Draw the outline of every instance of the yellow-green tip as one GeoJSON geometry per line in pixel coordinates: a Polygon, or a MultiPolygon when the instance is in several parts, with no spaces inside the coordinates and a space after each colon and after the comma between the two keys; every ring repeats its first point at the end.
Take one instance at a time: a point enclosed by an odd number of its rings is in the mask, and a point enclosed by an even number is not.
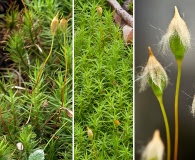
{"type": "Polygon", "coordinates": [[[67,20],[63,17],[60,21],[60,28],[63,33],[65,33],[67,29],[68,25],[68,20],[67,20]]]}
{"type": "Polygon", "coordinates": [[[59,11],[53,19],[51,23],[50,30],[52,35],[54,35],[58,28],[58,17],[59,11]]]}

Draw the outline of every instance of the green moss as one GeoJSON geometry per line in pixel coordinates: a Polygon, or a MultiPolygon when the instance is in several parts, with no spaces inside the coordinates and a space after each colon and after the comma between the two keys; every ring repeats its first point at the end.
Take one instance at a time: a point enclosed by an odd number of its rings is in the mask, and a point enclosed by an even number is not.
{"type": "Polygon", "coordinates": [[[132,118],[133,112],[132,108],[133,92],[132,70],[133,66],[133,47],[131,46],[126,47],[122,37],[122,31],[113,22],[113,14],[110,7],[106,6],[104,1],[100,2],[96,1],[91,2],[87,1],[75,1],[75,58],[75,140],[75,160],[92,159],[133,159],[133,137],[132,118]],[[87,133],[87,126],[93,131],[94,138],[92,143],[88,138],[87,133]],[[103,8],[103,12],[102,17],[98,16],[97,9],[98,5],[103,8]],[[120,124],[116,125],[114,120],[119,120],[120,124]]]}
{"type": "Polygon", "coordinates": [[[59,29],[55,35],[54,42],[53,51],[44,69],[37,86],[32,94],[31,90],[34,86],[38,76],[38,73],[49,52],[52,38],[50,31],[50,22],[59,10],[59,18],[68,16],[72,9],[72,1],[68,0],[34,0],[32,1],[26,1],[25,5],[28,10],[23,9],[23,11],[16,10],[17,7],[11,8],[4,17],[5,21],[0,22],[0,26],[1,34],[5,35],[2,43],[4,46],[3,54],[7,57],[8,62],[5,70],[0,73],[0,144],[1,146],[1,137],[7,141],[2,145],[7,147],[0,147],[0,155],[1,159],[1,152],[9,159],[15,159],[26,160],[31,153],[38,149],[42,149],[47,146],[44,151],[45,155],[45,159],[50,159],[54,160],[61,159],[72,159],[72,119],[68,117],[64,109],[64,107],[68,108],[72,110],[72,71],[71,67],[72,53],[72,30],[71,19],[69,20],[66,38],[66,50],[69,62],[68,65],[68,73],[64,95],[64,104],[62,107],[62,88],[64,84],[64,77],[66,65],[64,58],[64,38],[62,33],[59,29]],[[24,150],[21,153],[16,147],[17,142],[21,142],[24,146],[24,150]]]}

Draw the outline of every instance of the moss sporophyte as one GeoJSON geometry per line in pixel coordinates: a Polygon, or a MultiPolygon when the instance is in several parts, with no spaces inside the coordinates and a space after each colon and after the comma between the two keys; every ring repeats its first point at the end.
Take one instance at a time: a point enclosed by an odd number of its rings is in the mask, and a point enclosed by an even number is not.
{"type": "Polygon", "coordinates": [[[87,126],[87,131],[88,137],[91,141],[93,138],[93,134],[92,130],[88,127],[87,126]]]}
{"type": "Polygon", "coordinates": [[[150,47],[148,47],[149,57],[148,61],[146,65],[141,74],[140,89],[140,91],[144,91],[146,88],[148,83],[152,88],[156,96],[164,94],[163,93],[163,91],[166,86],[167,86],[168,82],[168,77],[164,69],[160,63],[158,62],[153,53],[150,47]]]}
{"type": "Polygon", "coordinates": [[[59,24],[58,19],[58,17],[59,11],[53,19],[51,23],[50,30],[52,35],[54,35],[56,32],[58,28],[58,22],[59,24]]]}
{"type": "Polygon", "coordinates": [[[34,91],[39,82],[40,77],[45,66],[47,61],[48,61],[49,58],[52,52],[54,40],[54,36],[58,28],[58,22],[59,24],[58,19],[58,17],[59,11],[53,19],[50,26],[50,30],[52,35],[52,44],[51,45],[49,54],[45,60],[42,66],[41,67],[40,71],[39,71],[38,75],[34,88],[33,87],[32,92],[34,91]]]}
{"type": "Polygon", "coordinates": [[[63,33],[67,33],[66,32],[68,25],[68,20],[67,20],[63,17],[60,21],[60,28],[63,33]]]}
{"type": "Polygon", "coordinates": [[[144,152],[142,154],[142,159],[147,160],[162,160],[163,158],[164,152],[164,148],[165,148],[160,136],[160,132],[159,130],[155,130],[152,140],[149,142],[144,150],[144,152]]]}
{"type": "Polygon", "coordinates": [[[164,69],[160,63],[158,62],[153,53],[150,47],[148,47],[149,57],[148,61],[145,67],[142,71],[141,74],[140,87],[140,91],[144,91],[149,83],[159,103],[162,113],[165,125],[166,130],[167,142],[167,160],[170,160],[171,154],[171,149],[170,132],[169,125],[163,102],[162,98],[164,89],[168,84],[168,77],[164,69]]]}
{"type": "Polygon", "coordinates": [[[167,31],[165,35],[163,35],[162,39],[159,44],[161,48],[163,53],[164,53],[168,50],[168,46],[170,46],[171,50],[173,53],[176,59],[183,59],[185,51],[191,47],[191,37],[189,31],[185,22],[180,16],[180,15],[176,6],[175,7],[175,11],[174,16],[169,25],[167,31]]]}
{"type": "Polygon", "coordinates": [[[162,39],[160,42],[160,47],[161,47],[163,52],[166,52],[168,48],[168,44],[176,60],[178,68],[177,80],[176,84],[175,99],[174,114],[175,112],[175,135],[174,154],[174,160],[177,160],[178,148],[178,137],[179,129],[178,131],[179,126],[178,121],[178,105],[179,93],[181,74],[182,63],[184,56],[185,52],[191,47],[191,37],[189,31],[185,22],[180,16],[180,15],[176,6],[175,7],[175,11],[174,16],[170,23],[166,33],[162,38],[162,39]]]}
{"type": "Polygon", "coordinates": [[[97,11],[100,16],[101,16],[103,11],[102,8],[103,7],[98,6],[97,11]]]}
{"type": "Polygon", "coordinates": [[[65,66],[65,71],[64,80],[64,84],[62,88],[62,94],[61,98],[62,97],[61,99],[62,103],[62,108],[64,105],[64,96],[65,88],[67,80],[68,68],[68,57],[66,51],[67,53],[66,48],[66,35],[68,24],[68,22],[69,18],[68,20],[63,17],[60,21],[60,30],[62,31],[64,39],[63,54],[64,54],[65,66]]]}
{"type": "MultiPolygon", "coordinates": [[[[64,77],[64,84],[62,88],[62,94],[61,98],[62,104],[62,108],[64,105],[64,92],[66,84],[68,71],[68,60],[67,60],[68,58],[66,52],[66,33],[68,25],[68,20],[67,20],[63,17],[60,21],[60,29],[63,33],[64,40],[64,44],[63,48],[64,52],[64,56],[66,67],[66,69],[64,77]]],[[[52,35],[52,42],[51,46],[50,51],[40,70],[38,74],[38,77],[35,85],[32,91],[34,91],[34,90],[39,82],[40,77],[45,66],[50,56],[51,56],[54,43],[54,36],[58,28],[59,22],[58,17],[59,11],[53,19],[50,26],[50,31],[52,35]]]]}

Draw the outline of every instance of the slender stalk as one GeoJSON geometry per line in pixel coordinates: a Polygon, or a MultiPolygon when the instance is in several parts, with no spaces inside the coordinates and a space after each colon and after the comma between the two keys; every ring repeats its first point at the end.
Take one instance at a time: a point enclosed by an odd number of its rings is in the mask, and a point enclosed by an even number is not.
{"type": "Polygon", "coordinates": [[[64,104],[64,94],[65,90],[66,82],[68,71],[68,63],[66,51],[66,33],[64,33],[64,55],[66,68],[65,69],[64,82],[62,89],[62,108],[64,104]]]}
{"type": "MultiPolygon", "coordinates": [[[[118,151],[119,147],[118,149],[119,145],[117,144],[115,149],[116,155],[116,160],[118,157],[118,151]]],[[[116,126],[116,133],[117,137],[121,137],[118,135],[120,135],[119,130],[117,124],[116,126]]],[[[118,142],[117,141],[117,143],[118,143],[118,142]]]]}
{"type": "Polygon", "coordinates": [[[17,120],[16,115],[16,110],[15,106],[13,102],[11,102],[11,106],[13,117],[13,122],[14,128],[14,132],[16,132],[16,126],[17,128],[16,124],[17,120]]]}
{"type": "Polygon", "coordinates": [[[104,41],[103,28],[103,23],[102,16],[101,14],[100,21],[100,31],[102,42],[102,48],[104,48],[104,41]]]}
{"type": "MultiPolygon", "coordinates": [[[[98,13],[100,19],[98,20],[100,21],[99,24],[100,35],[101,41],[101,46],[99,46],[100,48],[99,47],[100,51],[104,48],[104,41],[103,28],[103,24],[102,13],[98,13]]],[[[100,8],[101,8],[101,7],[100,6],[100,8]]],[[[100,10],[100,12],[101,12],[101,11],[100,10]]]]}
{"type": "Polygon", "coordinates": [[[160,96],[157,96],[157,98],[159,102],[161,109],[165,125],[166,130],[167,144],[167,160],[170,160],[171,158],[171,146],[170,133],[168,119],[166,115],[166,114],[162,98],[162,95],[158,95],[160,96]]]}
{"type": "Polygon", "coordinates": [[[178,105],[179,91],[180,85],[181,73],[182,63],[182,59],[177,59],[178,70],[177,79],[176,85],[175,98],[175,111],[174,109],[175,115],[175,137],[174,152],[174,160],[177,160],[178,152],[178,129],[179,131],[178,127],[179,129],[178,118],[178,105]]]}
{"type": "Polygon", "coordinates": [[[52,36],[52,43],[50,49],[49,55],[47,57],[40,70],[38,74],[38,77],[34,87],[32,90],[32,92],[33,92],[38,84],[40,77],[45,66],[47,61],[48,61],[49,58],[52,52],[54,39],[54,33],[52,36]]]}
{"type": "Polygon", "coordinates": [[[67,123],[64,123],[52,136],[45,146],[44,149],[45,150],[49,144],[58,132],[60,132],[62,129],[67,123]]]}
{"type": "Polygon", "coordinates": [[[93,138],[92,143],[92,147],[94,152],[94,156],[95,160],[98,160],[97,152],[96,151],[95,140],[93,138]]]}

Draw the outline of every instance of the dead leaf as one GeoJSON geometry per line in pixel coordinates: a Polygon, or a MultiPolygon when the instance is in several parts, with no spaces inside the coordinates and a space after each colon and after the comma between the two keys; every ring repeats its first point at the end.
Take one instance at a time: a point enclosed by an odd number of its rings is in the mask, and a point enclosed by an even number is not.
{"type": "Polygon", "coordinates": [[[67,108],[65,108],[66,113],[68,116],[68,117],[72,118],[73,116],[73,112],[67,108]]]}
{"type": "Polygon", "coordinates": [[[123,30],[123,37],[127,45],[128,44],[132,44],[133,42],[133,28],[128,25],[125,25],[122,30],[123,30]]]}

